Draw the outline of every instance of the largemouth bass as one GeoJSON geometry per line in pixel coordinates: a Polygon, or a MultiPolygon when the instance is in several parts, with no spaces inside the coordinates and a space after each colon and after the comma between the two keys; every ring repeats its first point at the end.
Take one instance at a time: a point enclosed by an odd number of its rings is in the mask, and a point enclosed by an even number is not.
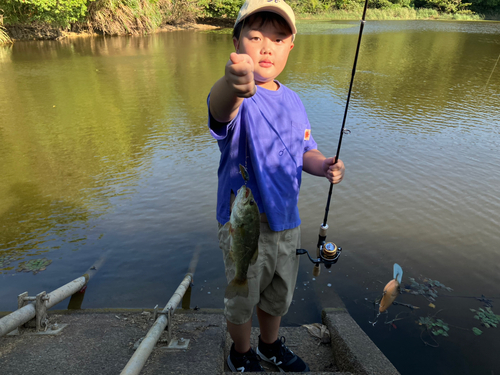
{"type": "MultiPolygon", "coordinates": [[[[260,213],[250,188],[244,185],[238,191],[234,202],[233,203],[229,224],[229,231],[231,238],[231,245],[230,256],[235,264],[236,272],[235,276],[226,289],[225,298],[231,299],[237,296],[248,297],[249,292],[247,274],[249,266],[255,264],[258,256],[258,243],[260,232],[260,213]]],[[[240,165],[240,170],[243,176],[247,181],[248,175],[244,167],[240,165]]]]}

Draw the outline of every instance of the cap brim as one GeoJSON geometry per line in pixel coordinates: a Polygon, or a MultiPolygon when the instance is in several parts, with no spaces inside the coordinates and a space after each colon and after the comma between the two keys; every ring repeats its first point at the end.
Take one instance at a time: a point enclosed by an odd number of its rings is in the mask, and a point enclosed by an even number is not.
{"type": "Polygon", "coordinates": [[[237,20],[237,24],[252,15],[258,12],[264,12],[266,11],[275,13],[283,17],[289,26],[291,30],[293,35],[297,34],[297,30],[294,24],[294,23],[286,12],[282,9],[277,7],[271,6],[267,7],[263,7],[258,9],[246,15],[245,16],[244,18],[237,20]]]}

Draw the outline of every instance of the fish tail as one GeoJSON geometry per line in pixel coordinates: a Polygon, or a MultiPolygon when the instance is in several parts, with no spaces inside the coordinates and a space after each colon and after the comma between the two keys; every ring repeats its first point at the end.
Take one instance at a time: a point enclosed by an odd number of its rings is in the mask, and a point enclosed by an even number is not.
{"type": "Polygon", "coordinates": [[[249,293],[248,281],[247,279],[243,280],[239,280],[235,278],[229,283],[229,284],[226,289],[225,294],[225,298],[230,299],[239,296],[246,298],[248,297],[249,293]]]}

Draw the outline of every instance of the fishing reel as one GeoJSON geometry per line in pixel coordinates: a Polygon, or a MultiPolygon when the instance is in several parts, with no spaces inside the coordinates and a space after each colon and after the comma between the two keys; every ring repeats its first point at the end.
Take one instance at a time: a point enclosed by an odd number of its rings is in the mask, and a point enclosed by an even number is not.
{"type": "Polygon", "coordinates": [[[297,249],[296,252],[297,255],[307,254],[310,260],[314,264],[313,271],[313,276],[317,277],[320,273],[320,264],[323,263],[327,269],[337,262],[341,254],[342,248],[331,242],[326,242],[326,238],[328,226],[325,222],[320,227],[317,246],[317,259],[312,258],[307,250],[303,249],[297,249]]]}
{"type": "Polygon", "coordinates": [[[305,249],[297,249],[296,252],[297,255],[307,254],[310,260],[315,266],[319,266],[322,262],[327,269],[337,262],[341,254],[342,248],[331,242],[325,243],[323,242],[319,248],[319,256],[315,259],[310,256],[309,252],[305,249]]]}

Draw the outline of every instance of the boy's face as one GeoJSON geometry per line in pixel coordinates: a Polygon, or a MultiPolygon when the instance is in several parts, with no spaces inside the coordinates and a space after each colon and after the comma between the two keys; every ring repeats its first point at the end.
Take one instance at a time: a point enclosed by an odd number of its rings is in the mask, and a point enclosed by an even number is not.
{"type": "Polygon", "coordinates": [[[292,39],[292,35],[285,27],[281,27],[273,22],[267,22],[261,25],[260,22],[254,22],[249,25],[245,25],[241,31],[240,39],[233,38],[233,42],[237,53],[248,54],[252,59],[254,63],[254,77],[257,84],[267,89],[276,90],[276,85],[273,81],[285,68],[289,53],[294,46],[292,39]]]}

